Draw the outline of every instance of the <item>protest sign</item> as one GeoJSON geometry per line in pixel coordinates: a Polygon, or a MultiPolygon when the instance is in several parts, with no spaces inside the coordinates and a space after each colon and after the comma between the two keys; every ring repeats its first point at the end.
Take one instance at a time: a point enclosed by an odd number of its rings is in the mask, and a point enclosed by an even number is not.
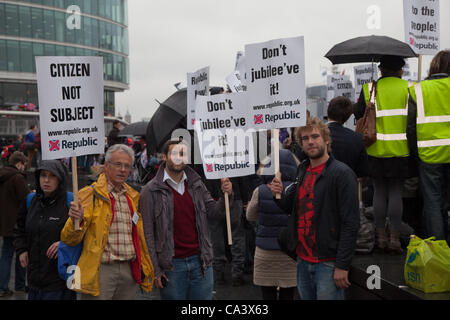
{"type": "Polygon", "coordinates": [[[440,23],[439,0],[403,0],[404,21],[405,37],[405,42],[409,44],[416,53],[427,55],[434,55],[439,51],[440,45],[440,23]]]}
{"type": "Polygon", "coordinates": [[[333,74],[331,75],[327,75],[327,104],[336,96],[334,90],[335,92],[335,86],[336,82],[341,81],[348,81],[350,80],[350,76],[346,75],[333,74]]]}
{"type": "MultiPolygon", "coordinates": [[[[74,200],[75,205],[78,205],[77,156],[92,154],[104,154],[104,134],[103,81],[103,57],[83,57],[79,56],[71,57],[58,56],[54,57],[38,56],[36,60],[36,65],[40,121],[42,160],[48,160],[72,157],[72,177],[74,200]]],[[[79,221],[74,221],[75,230],[79,230],[79,221]]]]}
{"type": "Polygon", "coordinates": [[[342,96],[348,98],[353,102],[355,102],[355,91],[353,87],[352,81],[348,80],[340,80],[335,83],[335,87],[334,94],[335,92],[335,97],[342,96]]]}
{"type": "Polygon", "coordinates": [[[378,77],[377,66],[374,64],[366,64],[362,65],[359,65],[354,67],[355,89],[355,96],[356,100],[351,102],[354,102],[359,99],[359,98],[363,85],[372,81],[377,81],[378,77]]]}
{"type": "Polygon", "coordinates": [[[209,94],[209,67],[205,67],[193,73],[188,73],[187,76],[187,129],[193,130],[195,126],[195,105],[196,97],[199,95],[205,96],[209,94]]]}
{"type": "Polygon", "coordinates": [[[104,136],[103,79],[103,57],[83,57],[79,56],[73,57],[36,57],[36,67],[40,118],[41,140],[42,159],[46,160],[80,156],[84,155],[104,153],[104,136]]]}
{"type": "Polygon", "coordinates": [[[237,54],[235,71],[239,72],[240,80],[240,81],[242,84],[245,92],[247,90],[246,83],[246,79],[247,75],[246,72],[245,57],[244,52],[240,51],[237,54]]]}
{"type": "MultiPolygon", "coordinates": [[[[198,96],[196,100],[196,122],[195,127],[199,142],[204,172],[207,179],[215,179],[235,177],[250,175],[255,173],[255,163],[253,141],[253,134],[254,130],[248,130],[251,119],[251,114],[247,106],[246,95],[241,93],[232,93],[230,94],[220,94],[207,97],[205,96],[198,96]]],[[[230,216],[229,207],[228,194],[225,194],[226,217],[228,236],[228,244],[232,245],[230,216]]]]}
{"type": "Polygon", "coordinates": [[[241,77],[239,71],[235,71],[229,75],[226,79],[228,85],[230,89],[233,93],[243,92],[246,91],[246,86],[242,84],[241,79],[241,77]]]}
{"type": "Polygon", "coordinates": [[[237,71],[239,71],[239,69],[241,66],[244,60],[243,57],[244,59],[244,52],[240,51],[238,51],[236,56],[235,69],[237,71]]]}
{"type": "MultiPolygon", "coordinates": [[[[417,71],[412,71],[411,66],[410,68],[410,63],[405,58],[405,64],[403,68],[403,72],[402,77],[403,80],[412,81],[417,81],[418,79],[418,75],[417,71]]],[[[421,81],[424,80],[424,75],[422,75],[422,77],[421,81]]]]}
{"type": "MultiPolygon", "coordinates": [[[[353,103],[355,102],[355,89],[354,89],[351,81],[349,80],[339,80],[335,82],[335,89],[334,91],[335,97],[341,96],[346,97],[353,103]]],[[[352,114],[349,119],[345,122],[344,126],[353,130],[355,130],[356,126],[355,120],[354,119],[354,115],[352,114]]]]}
{"type": "Polygon", "coordinates": [[[251,114],[247,106],[246,94],[233,93],[231,94],[223,94],[211,96],[198,96],[196,102],[196,124],[195,128],[197,133],[205,175],[207,179],[216,179],[228,177],[233,177],[249,175],[254,173],[254,155],[253,140],[252,136],[253,130],[248,130],[251,126],[251,114]]]}
{"type": "Polygon", "coordinates": [[[248,104],[253,116],[253,126],[259,130],[303,126],[306,122],[306,101],[304,37],[299,37],[273,40],[261,43],[245,45],[245,61],[247,77],[246,82],[247,88],[248,104]]]}

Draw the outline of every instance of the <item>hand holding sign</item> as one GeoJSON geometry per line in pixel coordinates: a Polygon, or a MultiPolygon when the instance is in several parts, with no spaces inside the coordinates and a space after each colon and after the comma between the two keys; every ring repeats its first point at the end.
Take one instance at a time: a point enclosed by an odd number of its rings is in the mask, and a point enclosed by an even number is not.
{"type": "Polygon", "coordinates": [[[279,177],[274,177],[274,178],[270,184],[268,184],[268,186],[271,191],[273,196],[276,197],[277,194],[282,194],[283,191],[283,187],[281,177],[281,172],[279,177]]]}
{"type": "Polygon", "coordinates": [[[221,178],[221,189],[224,194],[228,195],[232,195],[232,185],[231,181],[227,178],[223,178],[222,180],[221,178]]]}
{"type": "Polygon", "coordinates": [[[222,178],[221,181],[221,189],[224,194],[225,201],[226,217],[227,228],[228,240],[228,245],[232,245],[231,224],[230,212],[229,205],[229,197],[232,193],[232,184],[228,178],[222,178]]]}
{"type": "Polygon", "coordinates": [[[71,201],[71,206],[69,210],[69,216],[74,222],[75,224],[75,221],[82,221],[84,217],[84,211],[80,200],[78,200],[78,202],[73,201],[72,203],[71,201]]]}

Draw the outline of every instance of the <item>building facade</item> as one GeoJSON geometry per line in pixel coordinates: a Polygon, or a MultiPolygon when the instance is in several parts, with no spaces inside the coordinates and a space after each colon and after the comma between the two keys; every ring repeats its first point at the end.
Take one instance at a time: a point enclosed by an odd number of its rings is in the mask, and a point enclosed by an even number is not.
{"type": "Polygon", "coordinates": [[[22,1],[0,0],[0,109],[4,110],[19,105],[29,103],[38,105],[35,56],[102,56],[104,61],[104,107],[105,115],[115,115],[115,93],[129,89],[129,72],[128,23],[127,0],[44,0],[22,1]]]}

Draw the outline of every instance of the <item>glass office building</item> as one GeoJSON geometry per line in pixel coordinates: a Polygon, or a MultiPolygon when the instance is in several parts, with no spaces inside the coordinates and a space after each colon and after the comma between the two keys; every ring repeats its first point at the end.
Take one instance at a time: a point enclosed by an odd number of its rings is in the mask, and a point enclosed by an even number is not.
{"type": "Polygon", "coordinates": [[[104,88],[105,114],[115,115],[115,103],[114,98],[115,92],[120,92],[129,88],[129,78],[127,0],[43,0],[23,1],[0,0],[0,107],[5,108],[12,105],[31,103],[38,105],[36,78],[35,56],[102,56],[104,60],[104,88]]]}

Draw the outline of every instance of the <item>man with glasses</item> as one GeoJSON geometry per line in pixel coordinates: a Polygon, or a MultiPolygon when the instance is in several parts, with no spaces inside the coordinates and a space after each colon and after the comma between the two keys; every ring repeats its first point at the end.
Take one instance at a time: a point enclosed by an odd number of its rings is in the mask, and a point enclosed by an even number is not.
{"type": "Polygon", "coordinates": [[[77,265],[79,269],[79,280],[75,273],[73,289],[82,293],[81,300],[129,300],[134,299],[139,285],[147,292],[151,290],[153,278],[153,268],[145,241],[141,216],[137,211],[139,194],[125,183],[129,175],[134,159],[134,151],[124,144],[116,144],[107,150],[105,158],[104,173],[99,176],[98,181],[86,187],[79,191],[79,204],[72,202],[68,220],[62,232],[61,240],[72,247],[83,241],[83,249],[77,265]],[[75,230],[74,220],[80,220],[80,230],[75,230]]]}
{"type": "Polygon", "coordinates": [[[316,117],[308,119],[306,126],[299,128],[297,138],[300,142],[302,148],[308,158],[300,164],[296,181],[284,190],[281,179],[275,178],[269,186],[273,195],[282,194],[281,200],[274,199],[283,211],[290,213],[290,221],[287,228],[280,233],[280,248],[297,261],[297,280],[299,293],[302,300],[344,300],[344,289],[349,287],[348,272],[355,249],[359,225],[359,220],[357,178],[353,170],[343,163],[335,159],[331,154],[331,141],[329,128],[316,117]]]}

